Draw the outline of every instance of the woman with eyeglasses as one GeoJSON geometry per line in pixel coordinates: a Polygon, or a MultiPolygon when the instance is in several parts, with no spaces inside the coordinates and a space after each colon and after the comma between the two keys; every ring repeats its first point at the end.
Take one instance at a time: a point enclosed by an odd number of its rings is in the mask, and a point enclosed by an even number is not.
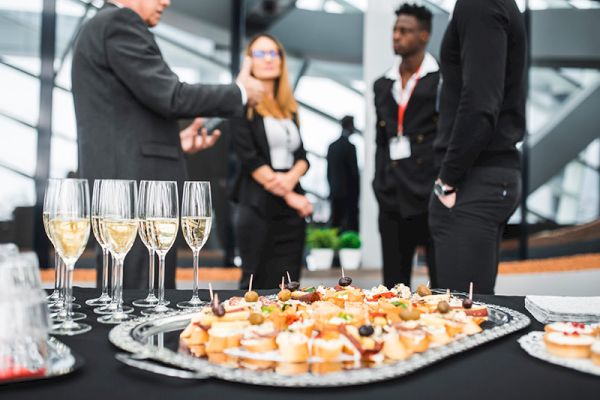
{"type": "Polygon", "coordinates": [[[243,272],[239,288],[247,288],[251,274],[253,274],[253,288],[260,289],[276,288],[281,282],[281,278],[289,273],[292,280],[299,280],[304,244],[306,217],[312,214],[312,205],[303,193],[299,180],[308,170],[309,165],[299,132],[298,109],[289,81],[284,49],[277,39],[267,34],[259,34],[250,41],[247,48],[247,56],[252,60],[252,75],[264,84],[265,94],[262,101],[254,107],[247,107],[245,117],[232,120],[232,129],[236,151],[241,163],[241,167],[232,198],[240,204],[236,232],[243,272]]]}

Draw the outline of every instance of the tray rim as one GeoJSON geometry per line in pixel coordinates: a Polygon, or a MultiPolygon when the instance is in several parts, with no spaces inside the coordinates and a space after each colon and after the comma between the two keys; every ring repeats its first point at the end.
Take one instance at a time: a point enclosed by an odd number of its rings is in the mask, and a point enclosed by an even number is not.
{"type": "Polygon", "coordinates": [[[133,338],[131,334],[135,328],[147,323],[177,317],[191,316],[195,311],[174,311],[161,315],[143,316],[116,326],[109,332],[109,339],[112,344],[121,349],[133,353],[150,353],[153,360],[178,367],[200,371],[211,377],[234,382],[263,386],[290,387],[334,387],[365,384],[397,378],[414,372],[452,356],[501,338],[527,327],[531,322],[530,318],[522,313],[506,307],[485,303],[477,302],[493,310],[507,314],[511,318],[508,322],[495,326],[475,335],[458,339],[447,345],[430,349],[423,353],[415,354],[406,360],[395,362],[372,368],[363,368],[321,375],[309,374],[285,376],[272,372],[248,370],[213,364],[206,359],[198,358],[148,344],[141,343],[133,338]]]}

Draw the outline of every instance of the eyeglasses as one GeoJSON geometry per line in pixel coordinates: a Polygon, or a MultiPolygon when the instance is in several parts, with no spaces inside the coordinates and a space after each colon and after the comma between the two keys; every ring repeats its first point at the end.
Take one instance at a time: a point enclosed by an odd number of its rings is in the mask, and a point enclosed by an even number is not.
{"type": "Polygon", "coordinates": [[[277,50],[270,50],[266,51],[262,50],[253,50],[251,55],[255,58],[264,59],[267,55],[271,58],[279,58],[281,53],[277,50]]]}

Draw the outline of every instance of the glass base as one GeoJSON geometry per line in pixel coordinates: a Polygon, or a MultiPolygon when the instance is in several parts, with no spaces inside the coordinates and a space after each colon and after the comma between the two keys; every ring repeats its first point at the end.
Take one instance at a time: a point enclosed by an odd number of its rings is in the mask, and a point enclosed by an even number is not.
{"type": "Polygon", "coordinates": [[[93,306],[103,306],[108,304],[112,301],[111,297],[107,294],[103,294],[99,297],[94,299],[90,299],[85,302],[86,305],[93,306]]]}
{"type": "Polygon", "coordinates": [[[123,322],[131,320],[136,318],[137,316],[133,314],[122,312],[116,313],[116,312],[109,315],[105,315],[101,317],[98,317],[97,320],[99,323],[108,324],[119,324],[123,322]]]}
{"type": "Polygon", "coordinates": [[[198,309],[209,303],[203,301],[196,297],[193,297],[193,298],[187,301],[185,301],[177,303],[177,307],[179,308],[186,309],[198,309]]]}
{"type": "Polygon", "coordinates": [[[91,325],[81,323],[72,321],[65,321],[65,322],[53,326],[50,332],[53,335],[64,335],[71,336],[81,334],[89,331],[92,329],[91,325]]]}
{"type": "MultiPolygon", "coordinates": [[[[133,305],[137,307],[141,307],[145,308],[152,307],[158,306],[157,305],[159,301],[157,297],[153,294],[149,294],[145,299],[139,299],[132,302],[133,305]]],[[[170,303],[166,300],[163,304],[167,305],[170,303]]]]}
{"type": "Polygon", "coordinates": [[[141,313],[144,315],[153,315],[166,313],[171,311],[175,311],[173,309],[168,307],[163,303],[163,304],[157,306],[152,308],[142,310],[141,313]]]}
{"type": "MultiPolygon", "coordinates": [[[[94,313],[101,315],[108,315],[116,313],[117,308],[115,304],[114,306],[111,302],[110,304],[105,306],[96,308],[94,309],[94,313]]],[[[133,307],[124,305],[122,307],[122,312],[125,313],[131,313],[134,311],[133,307]]]]}
{"type": "Polygon", "coordinates": [[[55,289],[52,293],[51,295],[47,296],[47,299],[48,303],[53,303],[59,300],[60,296],[60,291],[55,289]]]}
{"type": "MultiPolygon", "coordinates": [[[[48,310],[51,312],[59,312],[63,310],[64,308],[64,303],[65,302],[61,301],[60,302],[56,302],[48,305],[48,310]]],[[[81,305],[74,303],[72,303],[72,309],[80,309],[81,305]]]]}
{"type": "MultiPolygon", "coordinates": [[[[66,319],[66,312],[58,312],[56,313],[50,314],[50,320],[53,322],[64,322],[66,319]]],[[[87,315],[83,313],[79,312],[72,312],[72,318],[70,318],[74,321],[82,320],[88,317],[87,316],[87,315]]]]}

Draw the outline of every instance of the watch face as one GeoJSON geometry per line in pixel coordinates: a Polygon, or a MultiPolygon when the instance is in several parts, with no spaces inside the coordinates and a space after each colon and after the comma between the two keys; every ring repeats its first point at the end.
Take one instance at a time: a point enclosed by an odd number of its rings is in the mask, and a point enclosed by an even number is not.
{"type": "Polygon", "coordinates": [[[444,192],[442,184],[436,182],[434,185],[434,193],[438,196],[443,196],[444,194],[444,192]]]}

